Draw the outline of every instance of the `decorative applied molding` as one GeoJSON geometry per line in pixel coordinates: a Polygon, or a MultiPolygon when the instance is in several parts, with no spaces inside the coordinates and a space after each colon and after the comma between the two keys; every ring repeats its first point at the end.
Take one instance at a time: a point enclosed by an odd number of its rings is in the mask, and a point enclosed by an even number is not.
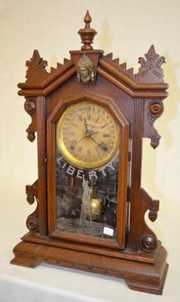
{"type": "Polygon", "coordinates": [[[147,82],[158,83],[163,82],[164,75],[163,74],[163,70],[161,66],[164,62],[165,64],[165,58],[156,53],[154,45],[152,45],[149,49],[147,53],[145,54],[145,58],[141,57],[140,56],[138,62],[141,66],[137,74],[136,75],[136,79],[139,81],[143,82],[147,82]]]}
{"type": "Polygon", "coordinates": [[[39,210],[38,193],[38,180],[37,180],[31,185],[27,185],[26,188],[27,200],[29,204],[33,204],[35,201],[36,199],[37,203],[37,206],[34,212],[27,217],[26,224],[28,229],[32,232],[39,232],[39,210]]]}
{"type": "Polygon", "coordinates": [[[155,149],[159,144],[160,139],[161,137],[158,132],[154,127],[154,123],[156,120],[156,119],[160,117],[163,112],[164,108],[163,104],[161,100],[152,100],[150,101],[146,100],[145,103],[145,108],[144,115],[145,115],[144,119],[145,123],[144,130],[144,137],[147,137],[151,139],[151,146],[155,149]]]}
{"type": "Polygon", "coordinates": [[[32,120],[30,124],[26,130],[27,134],[27,139],[28,137],[29,141],[33,142],[35,138],[35,133],[37,129],[36,128],[36,103],[35,99],[31,97],[29,99],[27,96],[24,106],[25,111],[30,115],[32,120]]]}
{"type": "Polygon", "coordinates": [[[34,50],[32,58],[28,61],[26,61],[26,65],[28,68],[26,74],[26,84],[31,85],[37,84],[37,83],[42,81],[48,77],[48,73],[46,69],[47,63],[44,59],[40,57],[38,50],[34,50]]]}

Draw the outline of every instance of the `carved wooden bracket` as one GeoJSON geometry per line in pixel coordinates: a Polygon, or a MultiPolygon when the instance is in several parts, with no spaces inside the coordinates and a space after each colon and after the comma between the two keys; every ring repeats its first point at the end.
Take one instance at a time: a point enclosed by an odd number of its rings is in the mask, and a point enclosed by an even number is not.
{"type": "Polygon", "coordinates": [[[31,185],[27,185],[26,188],[27,200],[29,204],[33,204],[35,201],[36,199],[37,203],[37,206],[34,212],[27,217],[26,224],[28,229],[32,232],[39,232],[39,210],[38,193],[38,180],[37,180],[31,185]]]}
{"type": "Polygon", "coordinates": [[[158,132],[154,127],[154,123],[156,120],[156,119],[160,117],[163,112],[164,109],[163,104],[161,100],[157,100],[149,101],[147,100],[145,101],[144,118],[145,123],[144,128],[144,137],[147,137],[151,139],[151,145],[154,149],[155,148],[159,145],[159,142],[161,137],[158,132]]]}
{"type": "Polygon", "coordinates": [[[152,198],[148,195],[144,189],[141,189],[140,194],[141,192],[141,202],[140,206],[141,208],[142,214],[140,217],[141,221],[139,222],[143,230],[143,234],[141,234],[139,245],[142,250],[146,252],[150,252],[156,248],[157,246],[157,240],[156,236],[153,232],[147,225],[145,221],[145,214],[149,209],[149,214],[148,216],[150,220],[154,222],[157,218],[157,214],[159,209],[159,201],[157,200],[152,200],[152,198]]]}
{"type": "Polygon", "coordinates": [[[32,142],[34,141],[35,137],[35,131],[37,130],[36,127],[36,103],[35,98],[29,97],[31,98],[26,97],[26,100],[24,106],[26,112],[31,116],[32,120],[32,121],[26,130],[27,132],[27,138],[32,142]]]}
{"type": "Polygon", "coordinates": [[[163,70],[161,67],[162,64],[165,63],[165,58],[156,53],[154,45],[152,45],[149,49],[147,53],[145,54],[145,58],[141,57],[139,58],[138,63],[140,63],[141,67],[140,67],[138,72],[136,75],[136,79],[141,81],[143,82],[147,82],[158,83],[163,82],[163,70]]]}

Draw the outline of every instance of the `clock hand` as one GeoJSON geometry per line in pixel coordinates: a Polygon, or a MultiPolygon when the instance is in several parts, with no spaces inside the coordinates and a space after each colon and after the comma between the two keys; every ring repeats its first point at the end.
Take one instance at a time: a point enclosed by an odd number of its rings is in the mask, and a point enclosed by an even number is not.
{"type": "Polygon", "coordinates": [[[102,129],[111,124],[112,123],[108,123],[104,124],[104,125],[99,128],[102,129]]]}
{"type": "Polygon", "coordinates": [[[90,137],[95,144],[98,145],[98,146],[101,150],[106,151],[108,150],[108,148],[106,144],[102,143],[99,144],[91,135],[90,137]]]}
{"type": "Polygon", "coordinates": [[[87,135],[85,135],[79,139],[80,140],[75,143],[77,144],[83,140],[83,139],[87,138],[87,135]]]}
{"type": "MultiPolygon", "coordinates": [[[[99,128],[99,129],[93,131],[92,129],[91,134],[92,135],[97,134],[99,132],[107,126],[109,125],[109,123],[104,125],[100,127],[99,128]]],[[[87,128],[87,130],[88,130],[88,129],[87,128]]]]}
{"type": "Polygon", "coordinates": [[[80,140],[76,142],[78,143],[84,139],[85,138],[86,138],[90,137],[90,139],[92,134],[93,136],[94,132],[88,129],[87,124],[86,122],[85,126],[86,124],[86,131],[84,136],[80,138],[80,140]]]}
{"type": "Polygon", "coordinates": [[[88,133],[88,129],[87,120],[84,118],[85,131],[86,135],[88,133]]]}
{"type": "Polygon", "coordinates": [[[81,137],[79,141],[77,141],[77,143],[81,142],[83,139],[89,137],[91,134],[88,128],[87,121],[84,117],[85,132],[85,134],[82,138],[81,137]]]}

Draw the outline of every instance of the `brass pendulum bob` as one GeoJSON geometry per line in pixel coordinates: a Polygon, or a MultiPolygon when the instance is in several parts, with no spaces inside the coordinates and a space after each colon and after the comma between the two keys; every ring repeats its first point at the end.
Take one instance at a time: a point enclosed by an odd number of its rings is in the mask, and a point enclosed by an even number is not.
{"type": "Polygon", "coordinates": [[[97,197],[95,185],[92,190],[92,197],[90,202],[91,206],[91,217],[93,221],[100,221],[102,216],[103,208],[103,203],[101,199],[97,197]]]}

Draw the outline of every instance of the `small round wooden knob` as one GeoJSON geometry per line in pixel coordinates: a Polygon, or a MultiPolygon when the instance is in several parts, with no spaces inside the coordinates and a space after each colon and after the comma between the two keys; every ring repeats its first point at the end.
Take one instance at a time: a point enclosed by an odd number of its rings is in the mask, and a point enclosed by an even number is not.
{"type": "Polygon", "coordinates": [[[156,248],[157,244],[157,242],[155,236],[151,235],[147,235],[143,237],[142,242],[142,249],[146,252],[150,252],[156,248]]]}
{"type": "Polygon", "coordinates": [[[149,109],[151,113],[151,114],[156,115],[158,115],[162,113],[163,111],[163,105],[164,104],[160,103],[155,102],[157,103],[152,103],[149,105],[149,109]]]}

